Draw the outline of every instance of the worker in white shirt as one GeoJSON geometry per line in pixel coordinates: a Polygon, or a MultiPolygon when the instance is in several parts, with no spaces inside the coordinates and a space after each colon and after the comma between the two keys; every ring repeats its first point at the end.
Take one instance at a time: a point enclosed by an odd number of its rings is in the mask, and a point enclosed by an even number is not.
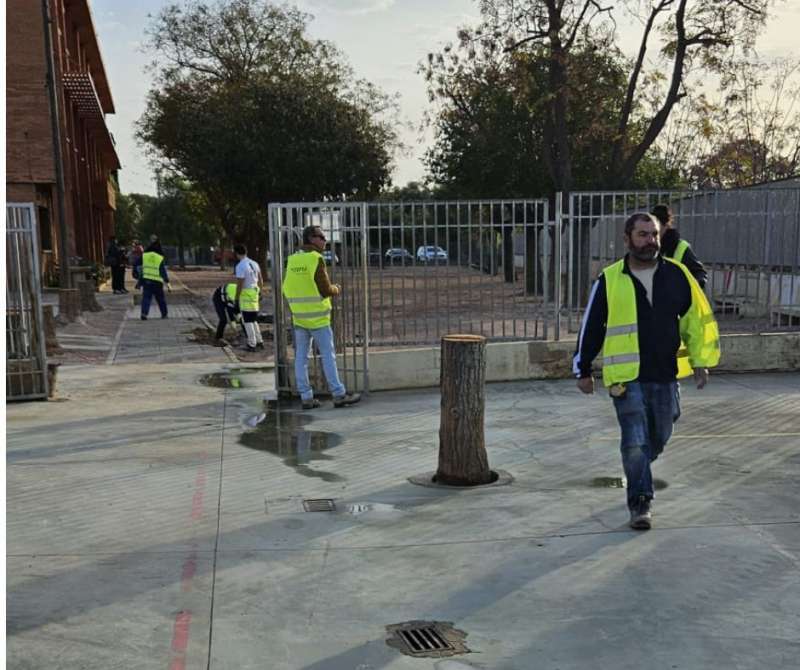
{"type": "Polygon", "coordinates": [[[247,248],[241,244],[236,244],[233,249],[238,261],[235,270],[237,284],[235,302],[241,312],[247,339],[247,351],[253,352],[264,347],[262,335],[257,320],[260,295],[263,284],[261,272],[259,264],[247,256],[247,248]]]}

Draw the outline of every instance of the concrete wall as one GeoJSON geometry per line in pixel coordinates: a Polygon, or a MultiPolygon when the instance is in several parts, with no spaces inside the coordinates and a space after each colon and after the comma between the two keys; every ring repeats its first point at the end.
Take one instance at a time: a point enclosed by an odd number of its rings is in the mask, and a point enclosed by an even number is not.
{"type": "MultiPolygon", "coordinates": [[[[572,358],[575,347],[575,341],[536,341],[512,343],[493,343],[487,345],[487,382],[533,379],[555,379],[571,377],[572,358]]],[[[721,337],[722,358],[717,370],[728,372],[800,370],[800,331],[790,333],[727,335],[721,337]]],[[[370,390],[376,391],[439,386],[440,353],[438,347],[371,352],[369,356],[369,370],[370,390]]]]}

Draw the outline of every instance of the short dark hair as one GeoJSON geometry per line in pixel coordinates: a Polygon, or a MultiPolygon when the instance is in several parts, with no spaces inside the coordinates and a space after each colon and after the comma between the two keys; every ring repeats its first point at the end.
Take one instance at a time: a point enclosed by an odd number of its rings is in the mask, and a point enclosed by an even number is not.
{"type": "Polygon", "coordinates": [[[663,226],[670,226],[673,218],[671,209],[666,204],[658,204],[651,210],[651,214],[656,217],[663,226]]]}
{"type": "Polygon", "coordinates": [[[625,221],[624,232],[625,235],[630,236],[636,224],[641,221],[646,221],[658,224],[660,223],[658,219],[654,218],[651,214],[644,212],[637,212],[632,215],[625,221]]]}
{"type": "Polygon", "coordinates": [[[241,244],[236,244],[233,249],[234,253],[240,255],[246,255],[247,253],[247,249],[245,245],[241,244]]]}
{"type": "Polygon", "coordinates": [[[311,238],[318,234],[322,232],[320,225],[309,225],[304,228],[302,235],[304,244],[311,244],[311,238]]]}

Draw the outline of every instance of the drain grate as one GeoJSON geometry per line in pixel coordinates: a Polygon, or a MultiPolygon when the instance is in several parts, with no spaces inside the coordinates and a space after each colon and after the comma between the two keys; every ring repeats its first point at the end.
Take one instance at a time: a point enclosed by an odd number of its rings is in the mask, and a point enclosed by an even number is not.
{"type": "Polygon", "coordinates": [[[398,631],[401,638],[407,645],[410,653],[415,654],[425,654],[436,651],[448,650],[452,650],[453,646],[442,637],[434,625],[425,627],[413,628],[398,631]]]}
{"type": "Polygon", "coordinates": [[[305,499],[303,502],[304,511],[309,512],[331,512],[335,511],[335,503],[333,499],[305,499]]]}
{"type": "Polygon", "coordinates": [[[430,621],[422,621],[416,620],[386,626],[389,636],[385,642],[407,656],[437,658],[469,653],[465,643],[466,633],[454,628],[452,622],[430,621]]]}

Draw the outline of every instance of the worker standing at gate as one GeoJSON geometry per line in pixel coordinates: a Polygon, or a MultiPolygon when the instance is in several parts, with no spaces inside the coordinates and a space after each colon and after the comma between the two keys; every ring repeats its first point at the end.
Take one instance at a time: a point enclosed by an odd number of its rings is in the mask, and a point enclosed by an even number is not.
{"type": "Polygon", "coordinates": [[[672,211],[667,205],[659,204],[654,207],[650,214],[656,217],[661,225],[660,240],[661,254],[668,258],[672,258],[685,266],[698,282],[701,288],[705,288],[707,273],[703,265],[697,258],[688,242],[682,239],[679,232],[674,226],[674,220],[672,211]]]}
{"type": "Polygon", "coordinates": [[[247,256],[247,248],[241,244],[236,244],[233,249],[238,261],[235,270],[235,274],[237,281],[235,300],[236,307],[240,310],[247,338],[246,350],[252,352],[264,348],[263,339],[257,320],[260,301],[260,295],[263,284],[260,266],[247,256]]]}
{"type": "Polygon", "coordinates": [[[303,229],[303,246],[301,250],[289,256],[282,291],[290,307],[294,329],[295,367],[296,382],[301,398],[303,409],[313,409],[321,405],[313,396],[313,390],[309,382],[308,361],[312,341],[316,343],[320,353],[324,375],[333,398],[334,407],[343,407],[360,402],[360,394],[349,394],[339,377],[336,361],[333,333],[331,326],[331,298],[340,295],[340,287],[330,283],[321,252],[325,249],[327,241],[320,227],[312,225],[303,229]]]}
{"type": "Polygon", "coordinates": [[[142,287],[141,320],[147,320],[151,301],[154,296],[160,309],[162,319],[167,319],[168,311],[163,289],[165,284],[169,288],[169,279],[167,274],[164,255],[160,244],[156,238],[148,247],[142,256],[142,262],[140,280],[142,287]]]}
{"type": "Polygon", "coordinates": [[[718,327],[704,292],[684,265],[659,255],[660,224],[651,214],[637,212],[626,221],[624,239],[628,252],[624,258],[605,268],[593,286],[579,335],[573,366],[579,389],[586,394],[593,394],[592,362],[602,348],[603,380],[613,401],[621,431],[621,455],[627,482],[627,498],[631,528],[645,530],[651,528],[651,502],[654,496],[651,465],[662,452],[672,433],[673,425],[680,415],[678,378],[693,374],[698,390],[708,382],[708,368],[717,365],[720,356],[718,327]]]}

